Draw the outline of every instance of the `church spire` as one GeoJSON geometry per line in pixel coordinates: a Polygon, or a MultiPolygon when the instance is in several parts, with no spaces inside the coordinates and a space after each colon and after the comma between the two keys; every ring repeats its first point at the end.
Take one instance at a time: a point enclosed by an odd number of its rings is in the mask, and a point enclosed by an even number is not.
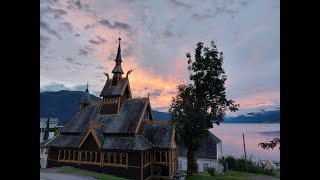
{"type": "Polygon", "coordinates": [[[119,44],[116,58],[115,60],[116,64],[113,70],[112,69],[112,74],[113,72],[115,76],[118,76],[120,74],[124,74],[124,73],[121,66],[122,59],[121,56],[121,46],[120,44],[121,38],[119,38],[119,44]]]}
{"type": "Polygon", "coordinates": [[[80,104],[79,109],[80,110],[84,109],[87,105],[91,104],[91,96],[88,89],[88,84],[87,82],[87,87],[84,94],[83,95],[80,100],[80,104]]]}
{"type": "Polygon", "coordinates": [[[112,71],[113,75],[112,86],[114,86],[118,85],[118,83],[122,77],[122,73],[123,75],[124,73],[121,66],[122,59],[121,56],[121,47],[120,43],[121,39],[119,36],[119,43],[118,48],[117,55],[115,60],[116,64],[113,70],[112,71]]]}

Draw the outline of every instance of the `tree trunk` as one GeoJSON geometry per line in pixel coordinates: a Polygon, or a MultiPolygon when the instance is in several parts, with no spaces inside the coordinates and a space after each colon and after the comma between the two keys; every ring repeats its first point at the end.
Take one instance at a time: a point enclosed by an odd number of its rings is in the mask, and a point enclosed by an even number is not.
{"type": "Polygon", "coordinates": [[[187,149],[187,177],[190,177],[196,175],[198,170],[197,163],[196,152],[193,150],[187,149]]]}

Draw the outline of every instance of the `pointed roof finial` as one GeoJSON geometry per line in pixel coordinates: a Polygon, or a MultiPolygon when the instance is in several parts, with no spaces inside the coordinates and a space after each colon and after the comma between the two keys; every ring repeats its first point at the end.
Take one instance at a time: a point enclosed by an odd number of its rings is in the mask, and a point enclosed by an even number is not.
{"type": "Polygon", "coordinates": [[[85,92],[89,92],[88,87],[88,81],[87,83],[87,87],[85,91],[85,92]]]}
{"type": "Polygon", "coordinates": [[[121,47],[120,43],[121,39],[119,35],[119,40],[118,38],[119,42],[117,54],[115,61],[117,61],[122,62],[121,53],[121,47]]]}

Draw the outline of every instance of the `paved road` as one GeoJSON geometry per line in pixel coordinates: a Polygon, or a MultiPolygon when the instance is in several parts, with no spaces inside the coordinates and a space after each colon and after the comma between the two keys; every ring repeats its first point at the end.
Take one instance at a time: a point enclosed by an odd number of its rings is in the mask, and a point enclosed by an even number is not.
{"type": "Polygon", "coordinates": [[[280,178],[273,177],[271,176],[262,175],[258,175],[256,176],[248,176],[247,178],[250,180],[280,180],[280,178]]]}
{"type": "Polygon", "coordinates": [[[40,180],[96,180],[95,178],[87,176],[81,175],[64,174],[57,172],[40,172],[40,180]]]}

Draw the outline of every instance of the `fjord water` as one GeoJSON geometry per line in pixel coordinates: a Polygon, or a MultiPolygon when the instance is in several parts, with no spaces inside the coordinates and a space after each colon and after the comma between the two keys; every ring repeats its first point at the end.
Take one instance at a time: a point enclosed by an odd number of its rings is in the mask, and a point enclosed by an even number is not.
{"type": "Polygon", "coordinates": [[[260,143],[269,141],[276,137],[280,137],[280,123],[222,123],[218,126],[217,124],[209,130],[218,137],[222,142],[222,147],[223,155],[232,155],[235,157],[239,157],[244,156],[243,139],[242,133],[244,133],[247,158],[251,158],[249,157],[252,156],[252,160],[256,161],[260,159],[267,160],[273,160],[280,161],[280,151],[277,145],[274,149],[263,149],[257,146],[260,143]]]}

